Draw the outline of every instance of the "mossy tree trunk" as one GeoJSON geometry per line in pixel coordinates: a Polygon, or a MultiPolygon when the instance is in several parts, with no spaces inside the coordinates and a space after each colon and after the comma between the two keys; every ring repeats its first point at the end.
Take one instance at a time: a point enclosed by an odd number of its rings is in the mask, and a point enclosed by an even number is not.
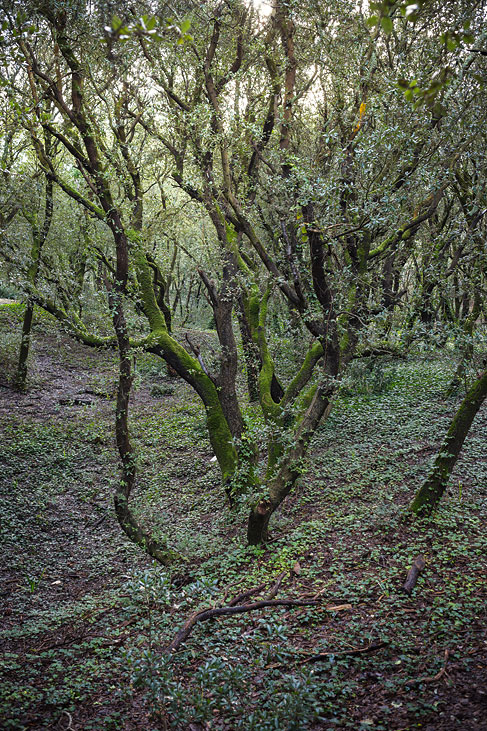
{"type": "Polygon", "coordinates": [[[410,510],[415,513],[429,514],[435,509],[446,489],[449,478],[476,415],[483,403],[487,395],[487,369],[475,382],[469,390],[456,413],[446,434],[432,469],[430,473],[416,495],[410,506],[410,510]]]}
{"type": "MultiPolygon", "coordinates": [[[[224,248],[222,253],[223,262],[222,271],[222,279],[219,289],[201,268],[199,273],[205,285],[213,312],[221,353],[218,372],[212,376],[208,372],[217,389],[223,413],[234,439],[240,440],[244,427],[244,422],[241,411],[236,390],[236,383],[238,371],[238,358],[237,345],[234,333],[232,317],[235,302],[237,265],[231,252],[224,248]]],[[[222,232],[223,242],[224,247],[226,243],[226,235],[222,232]]]]}
{"type": "MultiPolygon", "coordinates": [[[[50,229],[53,213],[53,181],[46,175],[45,190],[45,199],[44,218],[41,228],[39,228],[36,215],[26,215],[32,226],[32,237],[31,260],[27,274],[28,285],[34,286],[37,278],[42,250],[50,229]]],[[[26,387],[27,367],[31,341],[31,334],[34,311],[34,304],[29,296],[27,301],[22,324],[22,332],[17,369],[13,386],[19,391],[24,391],[26,387]]],[[[45,141],[46,150],[49,151],[50,145],[50,137],[46,132],[45,141]]]]}
{"type": "MultiPolygon", "coordinates": [[[[48,88],[43,86],[46,76],[40,69],[39,63],[32,50],[21,43],[21,47],[30,68],[30,79],[32,86],[37,82],[43,95],[49,94],[52,102],[64,113],[73,128],[69,139],[52,126],[49,119],[38,116],[38,120],[47,132],[53,134],[76,160],[98,201],[99,205],[68,184],[54,166],[48,145],[33,137],[34,146],[40,162],[49,179],[58,183],[62,189],[108,227],[113,237],[116,255],[116,266],[111,283],[107,277],[108,296],[119,353],[119,378],[115,422],[116,441],[121,461],[122,472],[114,497],[115,510],[120,526],[129,539],[141,547],[151,556],[162,563],[170,563],[174,554],[141,527],[129,506],[130,496],[136,479],[136,455],[129,438],[128,413],[132,376],[132,352],[124,309],[129,271],[129,247],[128,228],[124,224],[123,215],[113,198],[103,152],[105,148],[91,122],[91,113],[86,107],[84,87],[85,79],[84,67],[72,48],[67,28],[67,13],[47,6],[41,10],[51,25],[53,36],[68,69],[71,79],[70,106],[55,80],[49,80],[48,88]],[[76,130],[77,140],[72,142],[76,130]]],[[[129,199],[132,204],[132,226],[140,227],[142,220],[142,200],[140,192],[140,176],[127,157],[129,199]]],[[[90,338],[79,318],[75,318],[74,330],[85,343],[94,344],[97,339],[90,338]]],[[[67,314],[54,305],[50,307],[63,321],[67,314]]],[[[123,152],[127,152],[122,136],[116,135],[123,152]]]]}
{"type": "Polygon", "coordinates": [[[246,313],[242,295],[238,297],[237,309],[237,313],[241,337],[243,354],[245,364],[247,387],[250,402],[256,403],[259,398],[258,376],[259,370],[259,354],[258,349],[252,339],[252,334],[246,313]]]}
{"type": "Polygon", "coordinates": [[[17,391],[25,391],[26,387],[27,373],[27,362],[29,357],[31,333],[34,309],[34,305],[30,300],[27,301],[23,317],[21,341],[19,352],[19,356],[15,378],[14,382],[14,386],[17,391]]]}
{"type": "Polygon", "coordinates": [[[461,351],[461,355],[452,379],[445,392],[446,397],[452,396],[459,388],[467,373],[467,369],[473,358],[474,352],[474,336],[475,324],[482,310],[480,293],[476,290],[472,311],[465,319],[462,326],[463,336],[463,341],[461,351]]]}
{"type": "Polygon", "coordinates": [[[146,349],[161,357],[197,392],[204,404],[207,418],[207,427],[211,443],[222,473],[224,483],[228,485],[238,468],[238,456],[230,423],[241,433],[242,416],[234,411],[235,404],[221,399],[221,391],[197,357],[193,356],[169,334],[164,316],[157,304],[152,285],[151,272],[145,255],[135,239],[132,243],[133,256],[143,308],[151,330],[151,334],[146,349]],[[224,404],[229,408],[228,414],[225,413],[224,404]]]}
{"type": "Polygon", "coordinates": [[[317,340],[309,349],[296,375],[278,402],[273,396],[274,363],[265,336],[267,311],[270,288],[261,297],[255,291],[249,301],[250,324],[254,341],[259,350],[261,365],[259,376],[259,400],[269,431],[267,450],[267,464],[262,495],[252,508],[248,519],[247,538],[251,545],[260,544],[267,539],[270,518],[292,489],[302,471],[302,462],[306,455],[310,440],[321,420],[331,410],[331,399],[337,383],[334,379],[338,371],[338,343],[333,319],[325,338],[326,346],[317,340]],[[322,383],[317,386],[313,384],[306,390],[317,364],[323,358],[322,383]]]}
{"type": "Polygon", "coordinates": [[[277,465],[275,474],[268,482],[266,493],[251,510],[248,520],[247,531],[247,539],[250,545],[256,545],[264,542],[267,538],[269,522],[272,515],[287,496],[295,484],[302,471],[302,461],[306,455],[309,442],[319,424],[331,409],[331,400],[335,386],[325,382],[316,389],[311,404],[302,418],[297,429],[293,445],[282,457],[277,465]]]}

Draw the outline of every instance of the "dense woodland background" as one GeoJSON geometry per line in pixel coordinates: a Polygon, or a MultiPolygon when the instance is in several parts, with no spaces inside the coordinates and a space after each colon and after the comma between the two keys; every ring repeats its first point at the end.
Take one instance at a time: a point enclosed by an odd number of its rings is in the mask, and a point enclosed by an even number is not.
{"type": "Polygon", "coordinates": [[[296,2],[113,2],[109,1],[3,2],[0,47],[0,298],[1,524],[4,615],[0,714],[4,728],[115,729],[485,729],[487,725],[485,602],[487,481],[486,428],[486,60],[485,3],[468,1],[296,2]]]}

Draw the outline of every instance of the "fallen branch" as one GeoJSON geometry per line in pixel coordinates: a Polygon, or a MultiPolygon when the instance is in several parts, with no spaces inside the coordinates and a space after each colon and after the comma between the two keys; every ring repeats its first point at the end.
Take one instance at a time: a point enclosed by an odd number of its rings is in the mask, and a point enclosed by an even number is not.
{"type": "Polygon", "coordinates": [[[237,595],[229,602],[227,606],[232,607],[240,604],[252,596],[259,593],[265,588],[266,584],[263,583],[258,586],[252,589],[237,595]]]}
{"type": "Polygon", "coordinates": [[[443,666],[437,674],[433,676],[422,677],[415,679],[409,682],[416,684],[427,683],[427,684],[436,682],[440,680],[444,675],[447,675],[446,670],[446,666],[448,662],[449,656],[449,651],[447,648],[444,653],[444,661],[443,666]]]}
{"type": "Polygon", "coordinates": [[[426,565],[424,560],[421,556],[417,556],[414,560],[411,568],[408,573],[406,580],[403,586],[403,590],[409,595],[411,595],[412,591],[416,585],[419,575],[426,565]]]}
{"type": "Polygon", "coordinates": [[[268,600],[274,599],[276,596],[279,590],[281,585],[284,578],[288,572],[286,571],[282,571],[277,578],[275,583],[269,592],[266,598],[268,600]]]}
{"type": "Polygon", "coordinates": [[[95,523],[88,527],[94,529],[98,527],[105,521],[107,517],[107,513],[106,513],[97,519],[95,523]]]}
{"type": "Polygon", "coordinates": [[[296,664],[301,665],[312,662],[317,662],[328,659],[332,656],[335,657],[351,657],[366,653],[373,652],[386,646],[386,642],[379,641],[362,648],[355,648],[350,650],[320,653],[307,657],[296,664]]]}
{"type": "Polygon", "coordinates": [[[176,635],[166,649],[169,653],[177,650],[180,646],[189,636],[196,623],[220,616],[227,616],[257,610],[268,607],[287,606],[285,607],[304,606],[310,606],[317,605],[319,601],[313,600],[297,600],[285,599],[281,600],[263,600],[248,604],[238,605],[229,605],[222,607],[203,610],[192,615],[186,622],[176,635]]]}
{"type": "Polygon", "coordinates": [[[271,669],[289,667],[292,665],[299,666],[309,663],[320,662],[328,659],[331,657],[352,657],[367,653],[372,652],[385,647],[387,643],[382,641],[371,643],[371,644],[365,647],[342,651],[333,651],[309,655],[303,659],[294,661],[294,663],[290,662],[284,664],[278,663],[267,666],[268,669],[271,669]]]}

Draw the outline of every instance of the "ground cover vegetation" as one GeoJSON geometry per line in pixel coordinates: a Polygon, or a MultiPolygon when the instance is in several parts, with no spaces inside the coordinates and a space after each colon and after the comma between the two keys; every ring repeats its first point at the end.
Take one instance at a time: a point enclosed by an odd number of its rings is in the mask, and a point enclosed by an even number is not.
{"type": "Polygon", "coordinates": [[[7,604],[2,712],[8,727],[159,728],[481,728],[485,720],[485,459],[481,447],[485,416],[485,108],[484,7],[481,2],[357,3],[274,2],[267,13],[259,3],[89,3],[3,2],[0,209],[2,401],[3,531],[7,604]]]}

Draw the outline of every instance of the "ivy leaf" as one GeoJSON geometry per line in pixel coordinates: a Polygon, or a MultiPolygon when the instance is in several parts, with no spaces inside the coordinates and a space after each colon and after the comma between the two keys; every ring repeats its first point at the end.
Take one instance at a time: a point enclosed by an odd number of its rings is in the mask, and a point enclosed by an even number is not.
{"type": "Polygon", "coordinates": [[[393,28],[393,23],[392,19],[388,16],[385,16],[381,18],[381,25],[383,30],[386,35],[388,35],[392,32],[393,28]]]}

